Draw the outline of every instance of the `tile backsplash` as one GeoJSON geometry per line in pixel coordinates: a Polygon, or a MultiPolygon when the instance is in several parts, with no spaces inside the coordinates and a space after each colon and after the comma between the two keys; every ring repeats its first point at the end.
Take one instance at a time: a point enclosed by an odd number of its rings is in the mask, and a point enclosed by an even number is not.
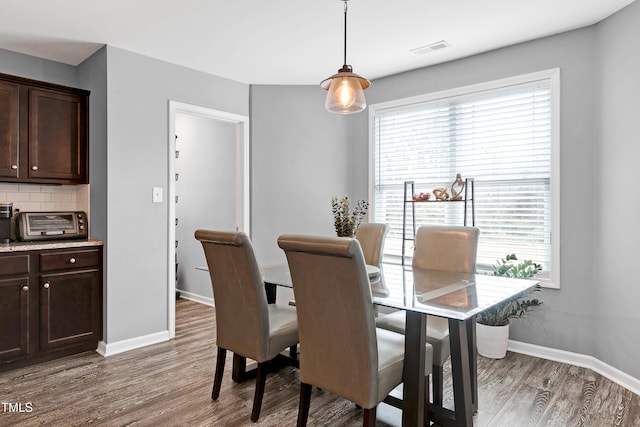
{"type": "Polygon", "coordinates": [[[88,213],[89,207],[89,185],[46,185],[26,184],[0,183],[0,202],[12,202],[14,214],[18,210],[27,212],[40,211],[83,211],[88,213]]]}

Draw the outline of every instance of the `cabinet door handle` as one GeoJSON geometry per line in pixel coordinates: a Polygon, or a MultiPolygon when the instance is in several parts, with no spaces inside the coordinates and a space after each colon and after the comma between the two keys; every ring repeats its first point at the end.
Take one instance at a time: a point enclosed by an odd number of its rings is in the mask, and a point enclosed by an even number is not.
{"type": "Polygon", "coordinates": [[[71,257],[69,261],[71,264],[75,264],[76,263],[76,259],[72,257],[72,259],[71,257]]]}
{"type": "Polygon", "coordinates": [[[38,166],[35,165],[30,168],[34,171],[37,171],[38,170],[38,166]]]}
{"type": "Polygon", "coordinates": [[[11,169],[16,170],[18,169],[18,165],[15,165],[15,164],[11,166],[11,169]]]}
{"type": "Polygon", "coordinates": [[[49,289],[50,285],[50,284],[51,283],[47,282],[43,284],[43,288],[48,289],[49,289]]]}
{"type": "Polygon", "coordinates": [[[22,290],[26,292],[29,290],[29,287],[25,285],[25,286],[22,287],[22,290]]]}

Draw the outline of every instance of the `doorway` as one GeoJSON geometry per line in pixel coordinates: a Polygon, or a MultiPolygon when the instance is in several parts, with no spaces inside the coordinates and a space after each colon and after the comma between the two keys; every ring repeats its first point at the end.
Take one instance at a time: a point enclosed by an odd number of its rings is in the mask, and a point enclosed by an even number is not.
{"type": "Polygon", "coordinates": [[[249,117],[188,104],[169,101],[169,171],[167,196],[168,214],[168,327],[170,338],[175,337],[175,303],[177,278],[180,289],[185,284],[188,290],[181,289],[182,294],[188,298],[207,304],[213,304],[208,273],[202,270],[207,265],[200,244],[192,237],[196,228],[208,228],[233,231],[237,230],[249,233],[249,117]]]}

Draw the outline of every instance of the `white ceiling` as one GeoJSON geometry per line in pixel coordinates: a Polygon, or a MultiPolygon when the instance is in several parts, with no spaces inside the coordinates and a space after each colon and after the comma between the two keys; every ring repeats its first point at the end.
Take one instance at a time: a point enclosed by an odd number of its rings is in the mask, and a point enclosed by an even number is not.
{"type": "MultiPolygon", "coordinates": [[[[256,84],[316,84],[338,70],[343,62],[343,2],[337,0],[54,0],[0,0],[0,48],[70,64],[77,65],[105,44],[245,83],[256,84]]],[[[594,24],[634,1],[630,0],[369,0],[350,0],[349,4],[347,62],[353,66],[355,72],[371,79],[463,57],[505,46],[594,24]],[[452,47],[419,56],[409,51],[442,40],[447,41],[452,47]]]]}

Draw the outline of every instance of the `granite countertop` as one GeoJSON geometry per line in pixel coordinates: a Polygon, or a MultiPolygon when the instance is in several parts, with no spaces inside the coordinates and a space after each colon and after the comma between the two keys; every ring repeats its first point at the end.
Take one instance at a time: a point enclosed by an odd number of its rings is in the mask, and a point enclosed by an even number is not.
{"type": "Polygon", "coordinates": [[[102,246],[104,241],[92,239],[86,240],[69,240],[43,241],[21,242],[0,243],[0,253],[28,251],[54,249],[77,248],[85,247],[102,246]]]}

